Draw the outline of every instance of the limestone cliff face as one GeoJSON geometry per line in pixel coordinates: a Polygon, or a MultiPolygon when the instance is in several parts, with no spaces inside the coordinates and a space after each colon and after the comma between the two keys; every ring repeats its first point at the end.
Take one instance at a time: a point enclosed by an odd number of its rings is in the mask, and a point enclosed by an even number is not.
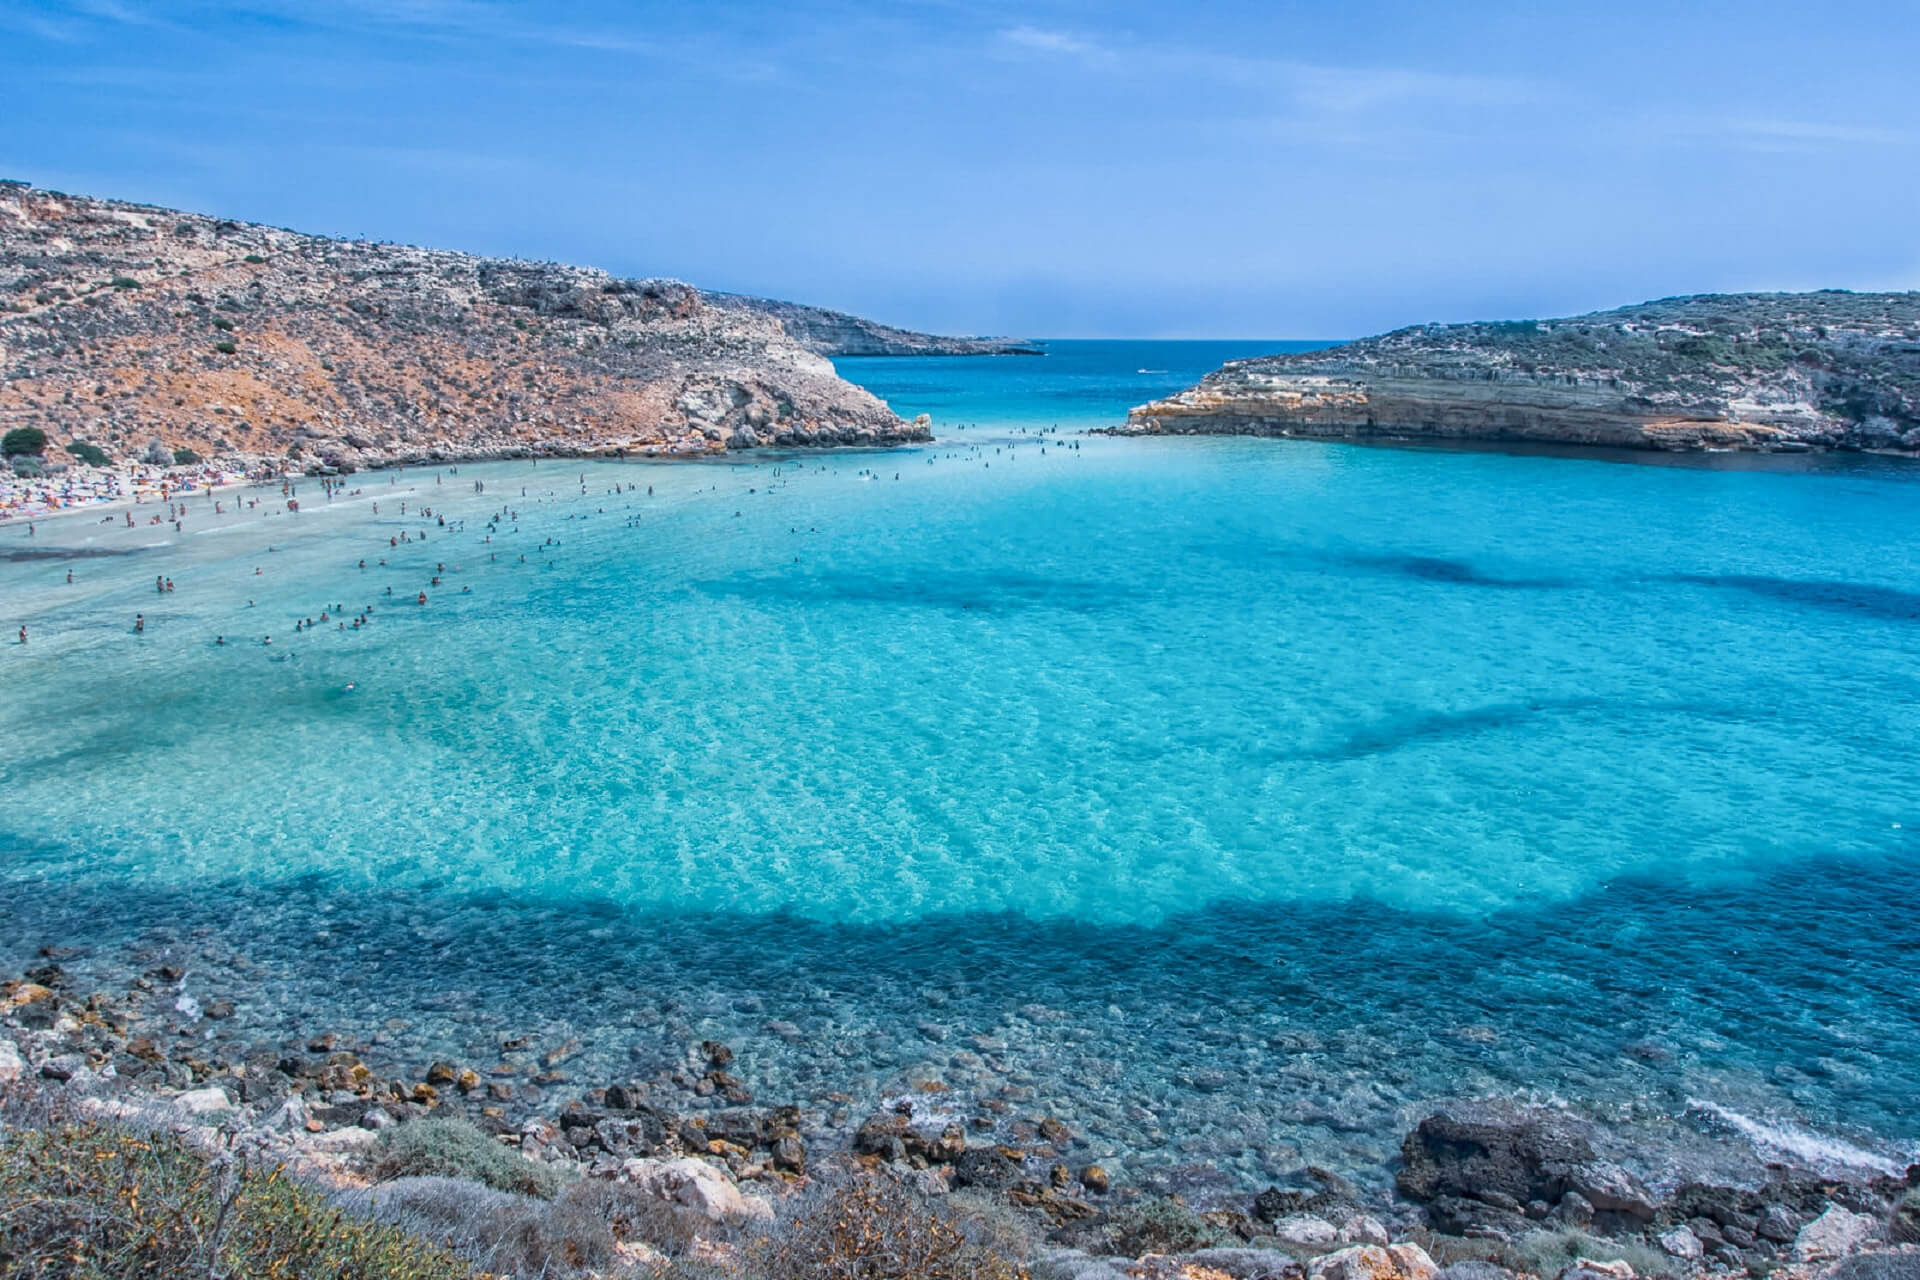
{"type": "Polygon", "coordinates": [[[829,358],[844,356],[922,356],[1045,355],[1044,348],[1029,342],[1004,338],[948,337],[915,332],[873,322],[854,315],[799,304],[731,294],[707,292],[702,297],[711,306],[771,316],[779,322],[789,337],[812,352],[829,358]]]}
{"type": "Polygon", "coordinates": [[[344,468],[429,459],[553,453],[698,453],[767,445],[884,445],[929,438],[926,422],[905,423],[869,393],[838,378],[828,360],[798,344],[773,316],[713,304],[699,290],[672,280],[620,280],[595,270],[332,239],[133,204],[52,193],[0,182],[0,430],[37,425],[57,443],[82,439],[118,456],[136,456],[154,441],[206,455],[344,468]]]}
{"type": "Polygon", "coordinates": [[[1794,450],[1840,448],[1920,452],[1920,294],[1711,295],[1673,299],[1563,320],[1416,327],[1326,350],[1232,362],[1182,393],[1133,409],[1120,434],[1246,434],[1319,438],[1409,438],[1550,442],[1637,448],[1794,450]]]}

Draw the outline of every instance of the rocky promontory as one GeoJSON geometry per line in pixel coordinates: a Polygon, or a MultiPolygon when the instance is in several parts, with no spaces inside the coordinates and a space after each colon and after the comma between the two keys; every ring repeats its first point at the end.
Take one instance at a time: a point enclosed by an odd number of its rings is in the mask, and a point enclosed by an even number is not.
{"type": "Polygon", "coordinates": [[[399,462],[554,453],[703,453],[767,445],[886,445],[930,438],[927,422],[905,423],[878,399],[841,378],[770,310],[723,301],[679,281],[619,279],[598,270],[319,236],[118,201],[59,194],[18,183],[0,183],[0,431],[37,427],[55,448],[79,441],[117,459],[172,452],[275,463],[287,469],[349,469],[399,462]]]}
{"type": "Polygon", "coordinates": [[[989,337],[949,337],[904,330],[845,313],[796,303],[707,291],[701,296],[712,307],[770,316],[777,320],[790,338],[812,352],[826,357],[917,356],[1045,355],[1044,348],[1029,341],[989,337]]]}
{"type": "Polygon", "coordinates": [[[1115,434],[1232,434],[1325,439],[1412,439],[1549,443],[1662,450],[1726,449],[1772,451],[1840,449],[1920,452],[1920,293],[1823,293],[1710,295],[1674,298],[1566,319],[1416,326],[1329,349],[1231,362],[1183,392],[1133,409],[1115,434]]]}

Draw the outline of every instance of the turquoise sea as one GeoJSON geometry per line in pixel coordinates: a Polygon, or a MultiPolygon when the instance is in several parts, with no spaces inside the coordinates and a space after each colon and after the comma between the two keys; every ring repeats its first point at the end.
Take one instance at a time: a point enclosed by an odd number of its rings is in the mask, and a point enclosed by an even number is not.
{"type": "Polygon", "coordinates": [[[223,1052],[336,1029],[392,1069],[500,1061],[504,1037],[581,1045],[547,1098],[683,1066],[691,1044],[718,1037],[762,1102],[802,1102],[827,1126],[919,1086],[960,1115],[1065,1118],[1122,1180],[1205,1162],[1249,1186],[1312,1161],[1378,1180],[1404,1129],[1437,1099],[1490,1095],[1552,1098],[1594,1116],[1638,1164],[1673,1175],[1762,1155],[1891,1169],[1920,1154],[1920,466],[1876,457],[1576,457],[1232,439],[1119,440],[1081,434],[1266,343],[1057,343],[1046,358],[840,361],[903,414],[932,413],[939,443],[891,452],[742,457],[722,463],[518,462],[354,475],[333,499],[303,479],[291,513],[275,485],[251,508],[195,496],[183,530],[84,513],[0,529],[0,621],[31,636],[0,654],[0,958],[17,973],[43,945],[83,949],[63,964],[84,976],[179,963],[195,1000],[234,999],[234,1019],[169,1018],[223,1052]]]}

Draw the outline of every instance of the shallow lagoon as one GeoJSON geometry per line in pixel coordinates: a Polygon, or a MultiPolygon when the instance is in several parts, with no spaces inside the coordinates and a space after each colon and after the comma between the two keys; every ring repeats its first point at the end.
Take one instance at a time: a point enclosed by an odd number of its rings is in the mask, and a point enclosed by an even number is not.
{"type": "MultiPolygon", "coordinates": [[[[1786,1143],[1812,1159],[1902,1163],[1920,1148],[1914,763],[1920,760],[1920,543],[1912,532],[1920,469],[1866,458],[1729,469],[1263,441],[1035,439],[1018,428],[1086,423],[1010,384],[1055,376],[1033,361],[895,363],[854,372],[911,413],[981,384],[976,425],[922,450],[692,465],[542,462],[359,476],[331,503],[302,481],[300,514],[189,517],[186,530],[113,528],[83,514],[0,531],[0,549],[115,553],[0,562],[0,592],[33,635],[5,655],[2,956],[17,968],[43,943],[91,947],[68,967],[118,973],[134,954],[186,960],[189,990],[233,995],[240,1012],[219,1034],[266,1040],[328,1028],[372,1038],[397,1067],[448,1054],[485,1065],[508,1032],[583,1043],[566,1070],[577,1089],[678,1064],[688,1044],[718,1035],[760,1098],[848,1110],[936,1079],[958,1110],[994,1098],[1006,1119],[1062,1114],[1122,1176],[1203,1159],[1249,1181],[1312,1161],[1373,1171],[1423,1104],[1458,1092],[1553,1096],[1600,1117],[1650,1159],[1717,1160],[1721,1136],[1786,1143]],[[295,633],[294,618],[374,604],[369,629],[295,633]]],[[[1131,377],[1135,353],[1092,353],[1131,377]]]]}

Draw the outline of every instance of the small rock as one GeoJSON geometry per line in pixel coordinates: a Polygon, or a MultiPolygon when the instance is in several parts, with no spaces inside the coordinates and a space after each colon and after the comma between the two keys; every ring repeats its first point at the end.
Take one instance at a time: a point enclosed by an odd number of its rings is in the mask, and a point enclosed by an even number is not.
{"type": "Polygon", "coordinates": [[[1339,1231],[1333,1224],[1321,1218],[1303,1214],[1294,1214],[1280,1217],[1272,1225],[1271,1234],[1289,1244],[1306,1247],[1331,1245],[1339,1241],[1339,1231]]]}
{"type": "Polygon", "coordinates": [[[724,1068],[734,1060],[734,1051],[725,1043],[714,1040],[707,1040],[700,1045],[700,1051],[711,1068],[724,1068]]]}
{"type": "Polygon", "coordinates": [[[453,1063],[438,1061],[429,1066],[425,1075],[425,1082],[436,1087],[453,1084],[458,1078],[459,1070],[453,1063]]]}
{"type": "Polygon", "coordinates": [[[1626,1214],[1642,1222],[1652,1221],[1656,1206],[1650,1193],[1633,1175],[1618,1165],[1603,1161],[1591,1161],[1576,1168],[1569,1179],[1571,1192],[1580,1194],[1598,1211],[1626,1214]]]}
{"type": "Polygon", "coordinates": [[[1780,1204],[1769,1204],[1760,1211],[1754,1230],[1757,1236],[1778,1244],[1792,1243],[1802,1224],[1790,1210],[1780,1204]]]}
{"type": "Polygon", "coordinates": [[[1482,1260],[1468,1260],[1448,1265],[1439,1272],[1438,1280],[1512,1280],[1513,1274],[1507,1269],[1491,1262],[1482,1260]]]}
{"type": "Polygon", "coordinates": [[[205,1088],[184,1092],[175,1096],[172,1100],[175,1105],[193,1114],[209,1114],[233,1109],[233,1103],[224,1090],[216,1085],[205,1088]]]}
{"type": "Polygon", "coordinates": [[[16,1083],[22,1079],[27,1068],[27,1064],[12,1041],[0,1038],[0,1084],[16,1083]]]}
{"type": "Polygon", "coordinates": [[[212,1020],[224,1020],[233,1017],[235,1013],[235,1006],[231,1000],[221,998],[212,1001],[204,1007],[203,1012],[205,1018],[212,1020]]]}
{"type": "Polygon", "coordinates": [[[1560,1273],[1559,1280],[1634,1280],[1634,1269],[1625,1261],[1601,1261],[1580,1257],[1560,1273]]]}
{"type": "Polygon", "coordinates": [[[1802,1259],[1811,1261],[1836,1258],[1856,1251],[1875,1236],[1878,1223],[1871,1215],[1852,1213],[1835,1204],[1799,1231],[1794,1240],[1794,1253],[1802,1259]]]}
{"type": "Polygon", "coordinates": [[[1346,1244],[1368,1244],[1386,1246],[1392,1241],[1386,1226],[1372,1216],[1362,1214],[1349,1217],[1339,1229],[1339,1241],[1346,1244]]]}
{"type": "Polygon", "coordinates": [[[1664,1251],[1673,1257],[1685,1260],[1693,1260],[1704,1256],[1704,1247],[1700,1239],[1687,1227],[1683,1225],[1661,1234],[1657,1238],[1657,1242],[1664,1251]]]}
{"type": "Polygon", "coordinates": [[[378,1141],[376,1133],[372,1130],[356,1126],[328,1131],[307,1138],[301,1144],[305,1149],[316,1152],[334,1154],[348,1154],[370,1150],[378,1141]]]}
{"type": "Polygon", "coordinates": [[[1355,1246],[1315,1259],[1309,1267],[1310,1280],[1436,1280],[1438,1269],[1423,1249],[1415,1244],[1401,1244],[1385,1247],[1370,1245],[1355,1246]]]}
{"type": "Polygon", "coordinates": [[[1110,1175],[1099,1165],[1088,1165],[1080,1171],[1079,1178],[1080,1184],[1093,1194],[1106,1194],[1110,1188],[1110,1175]]]}
{"type": "Polygon", "coordinates": [[[1555,1215],[1570,1225],[1583,1228],[1592,1224],[1595,1214],[1595,1205],[1578,1191],[1568,1191],[1561,1199],[1554,1211],[1555,1215]]]}
{"type": "Polygon", "coordinates": [[[750,1221],[771,1222],[773,1215],[771,1205],[762,1197],[743,1195],[725,1173],[697,1159],[684,1158],[675,1160],[633,1159],[623,1163],[620,1178],[643,1192],[658,1199],[692,1209],[711,1221],[750,1221]]]}
{"type": "Polygon", "coordinates": [[[1198,1250],[1181,1256],[1181,1275],[1212,1277],[1225,1276],[1232,1280],[1302,1280],[1306,1268],[1296,1259],[1280,1251],[1237,1247],[1216,1247],[1198,1250]]]}
{"type": "Polygon", "coordinates": [[[775,1139],[770,1145],[771,1158],[776,1169],[797,1175],[805,1172],[807,1149],[803,1140],[796,1134],[787,1134],[775,1139]]]}

